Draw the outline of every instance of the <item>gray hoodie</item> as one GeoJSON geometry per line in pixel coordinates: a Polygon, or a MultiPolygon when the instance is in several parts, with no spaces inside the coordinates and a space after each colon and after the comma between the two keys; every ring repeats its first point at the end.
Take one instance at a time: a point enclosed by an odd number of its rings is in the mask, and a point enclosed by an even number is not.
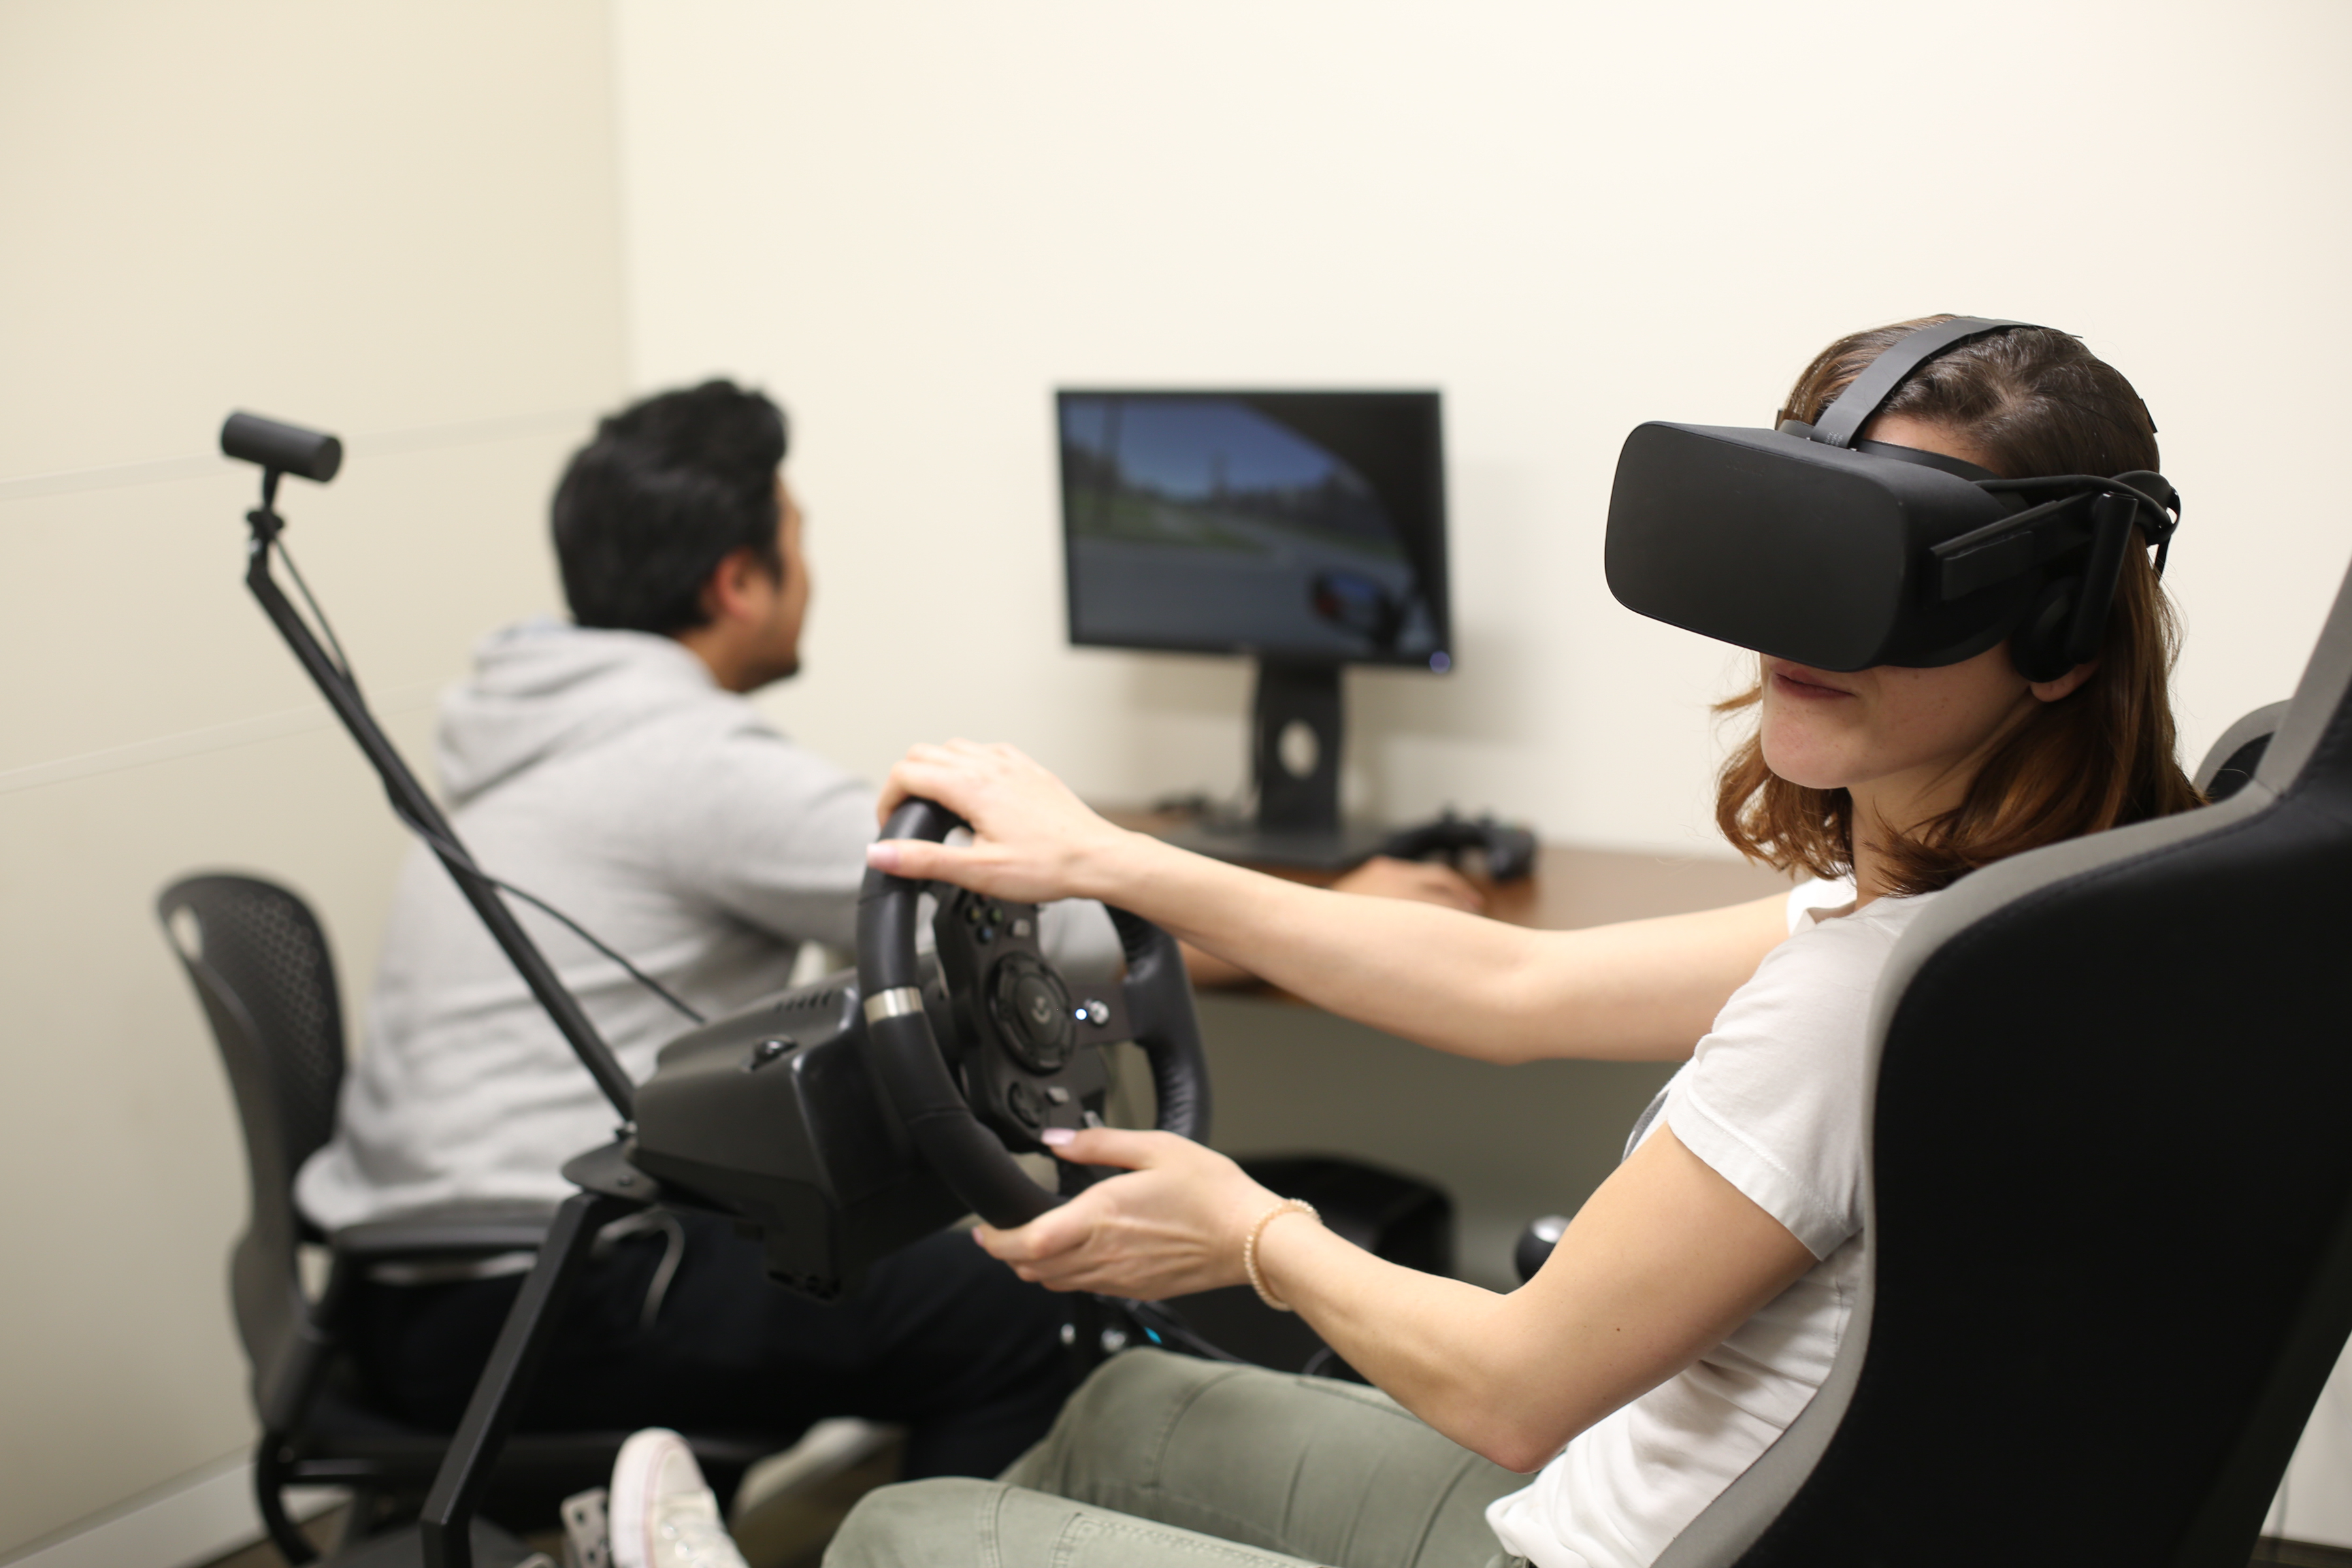
{"type": "MultiPolygon", "coordinates": [[[[711,1018],[784,986],[804,941],[850,947],[864,849],[875,832],[873,789],[777,732],[744,698],[719,689],[698,657],[671,638],[535,621],[497,632],[478,647],[476,671],[444,698],[436,755],[452,821],[484,869],[559,908],[711,1018]]],[[[424,1207],[469,1202],[559,1202],[562,1162],[613,1137],[614,1115],[437,862],[419,846],[399,877],[373,993],[363,1014],[363,1050],[344,1085],[335,1138],[303,1167],[296,1190],[301,1209],[328,1230],[424,1207]]],[[[690,1024],[557,922],[511,900],[519,916],[633,1077],[646,1078],[661,1046],[690,1024]]],[[[1092,929],[1075,940],[1098,963],[1108,923],[1090,909],[1092,929]]],[[[1047,928],[1068,957],[1074,911],[1047,928]]]]}

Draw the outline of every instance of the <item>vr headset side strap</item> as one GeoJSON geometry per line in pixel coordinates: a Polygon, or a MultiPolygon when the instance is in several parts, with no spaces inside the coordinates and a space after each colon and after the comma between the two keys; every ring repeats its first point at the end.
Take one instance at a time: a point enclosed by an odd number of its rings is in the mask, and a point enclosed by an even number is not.
{"type": "Polygon", "coordinates": [[[1839,447],[1850,447],[1860,429],[1903,382],[1927,362],[1959,345],[1993,333],[2035,325],[2017,321],[1961,317],[1913,331],[1886,349],[1860,374],[1821,415],[1809,437],[1839,447]]]}

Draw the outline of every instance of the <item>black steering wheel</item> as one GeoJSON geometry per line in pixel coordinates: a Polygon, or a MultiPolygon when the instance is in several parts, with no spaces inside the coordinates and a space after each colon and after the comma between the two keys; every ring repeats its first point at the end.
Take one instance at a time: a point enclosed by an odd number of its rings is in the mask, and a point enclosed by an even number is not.
{"type": "MultiPolygon", "coordinates": [[[[1177,941],[1141,917],[1110,909],[1128,963],[1123,984],[1107,995],[1071,987],[1039,950],[1036,907],[868,869],[860,895],[856,957],[868,1058],[885,1104],[920,1153],[971,1210],[999,1228],[1021,1226],[1064,1201],[1067,1194],[1040,1186],[1017,1164],[1013,1152],[1038,1151],[1045,1128],[1097,1125],[1108,1082],[1104,1049],[1131,1039],[1147,1053],[1155,1083],[1158,1128],[1202,1142],[1210,1132],[1210,1092],[1191,989],[1177,941]],[[916,952],[918,900],[928,889],[938,897],[935,970],[916,952]],[[940,1041],[933,1016],[949,1025],[950,1039],[940,1041]]],[[[938,841],[964,823],[937,803],[910,798],[891,814],[881,837],[938,841]]]]}

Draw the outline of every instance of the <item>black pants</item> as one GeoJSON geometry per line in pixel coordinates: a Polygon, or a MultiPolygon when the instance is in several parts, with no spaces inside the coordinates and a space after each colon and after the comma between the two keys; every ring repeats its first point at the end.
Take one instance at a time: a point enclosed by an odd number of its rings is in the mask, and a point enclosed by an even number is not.
{"type": "MultiPolygon", "coordinates": [[[[1023,1284],[961,1231],[938,1234],[881,1260],[857,1293],[828,1305],[791,1293],[764,1278],[761,1247],[714,1216],[682,1214],[684,1253],[650,1326],[640,1318],[666,1245],[658,1232],[619,1238],[583,1269],[517,1423],[520,1430],[632,1429],[654,1425],[708,1434],[774,1436],[781,1448],[819,1418],[845,1415],[908,1426],[906,1476],[994,1476],[1045,1433],[1070,1389],[1068,1359],[1061,1342],[1065,1303],[1042,1289],[1023,1284]]],[[[348,1324],[362,1372],[384,1406],[422,1426],[453,1429],[521,1284],[516,1277],[434,1285],[370,1284],[356,1293],[348,1324]]]]}

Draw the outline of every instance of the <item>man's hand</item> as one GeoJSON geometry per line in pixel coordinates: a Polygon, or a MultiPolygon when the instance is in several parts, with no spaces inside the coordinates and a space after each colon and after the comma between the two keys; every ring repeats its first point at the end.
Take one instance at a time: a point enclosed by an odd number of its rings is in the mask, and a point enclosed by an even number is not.
{"type": "Polygon", "coordinates": [[[1475,914],[1483,912],[1486,900],[1483,892],[1449,866],[1377,856],[1339,879],[1332,886],[1338,891],[1434,904],[1475,914]]]}

